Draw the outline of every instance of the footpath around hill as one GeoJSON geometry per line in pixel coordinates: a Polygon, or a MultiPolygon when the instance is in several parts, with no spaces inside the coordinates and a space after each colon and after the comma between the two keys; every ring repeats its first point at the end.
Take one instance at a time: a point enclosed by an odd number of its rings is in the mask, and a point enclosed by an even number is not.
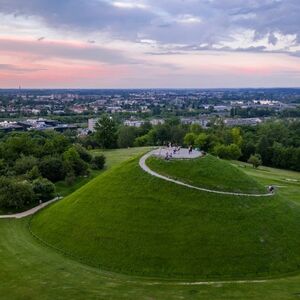
{"type": "MultiPolygon", "coordinates": [[[[240,193],[221,191],[210,189],[202,188],[188,184],[183,182],[160,174],[150,169],[146,162],[149,157],[154,156],[164,158],[170,154],[173,151],[166,148],[158,148],[160,149],[153,150],[149,152],[142,157],[139,162],[140,167],[146,172],[151,175],[164,180],[189,188],[211,193],[236,196],[259,197],[270,197],[274,195],[274,193],[254,194],[240,193]]],[[[194,159],[202,157],[202,152],[194,150],[190,153],[188,149],[181,149],[175,153],[172,153],[172,159],[194,159]]]]}

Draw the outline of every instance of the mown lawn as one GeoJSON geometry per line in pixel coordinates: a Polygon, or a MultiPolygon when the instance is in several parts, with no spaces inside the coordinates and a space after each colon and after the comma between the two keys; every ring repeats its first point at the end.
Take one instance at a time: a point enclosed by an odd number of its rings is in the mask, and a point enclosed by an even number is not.
{"type": "Polygon", "coordinates": [[[145,147],[143,148],[130,148],[126,149],[106,150],[93,150],[90,152],[94,155],[99,154],[104,154],[106,158],[106,164],[104,170],[91,170],[91,171],[88,177],[78,177],[72,185],[67,184],[64,180],[56,183],[56,190],[58,194],[64,197],[74,192],[99,175],[113,166],[118,164],[130,158],[140,154],[146,152],[151,148],[145,147]]]}
{"type": "MultiPolygon", "coordinates": [[[[22,220],[0,220],[0,299],[11,300],[70,299],[140,299],[198,299],[209,300],[213,299],[220,300],[230,299],[261,300],[279,300],[298,299],[300,295],[300,275],[279,279],[274,279],[263,282],[237,283],[217,283],[210,285],[196,283],[187,285],[180,283],[165,281],[151,280],[128,276],[124,276],[106,272],[97,268],[93,268],[70,259],[36,241],[30,234],[27,228],[27,219],[22,220]]],[[[300,173],[271,169],[267,169],[267,180],[263,175],[266,170],[253,170],[248,166],[244,170],[263,184],[279,182],[285,178],[300,180],[300,173]]],[[[288,188],[279,189],[280,195],[286,195],[286,201],[291,197],[293,201],[300,203],[300,188],[297,182],[293,184],[288,184],[288,188]]]]}
{"type": "Polygon", "coordinates": [[[246,176],[244,172],[237,168],[233,168],[231,164],[226,161],[217,158],[211,155],[208,155],[202,158],[183,160],[173,160],[167,161],[161,158],[151,157],[146,161],[147,165],[153,170],[165,176],[177,179],[186,183],[200,187],[219,191],[223,191],[247,193],[267,193],[267,189],[257,181],[250,177],[246,176]]]}
{"type": "MultiPolygon", "coordinates": [[[[32,229],[35,234],[51,245],[93,266],[120,273],[141,276],[186,280],[192,280],[262,278],[267,278],[300,270],[300,206],[277,195],[270,197],[249,197],[213,194],[186,188],[151,176],[140,168],[137,158],[126,162],[97,178],[64,200],[37,214],[32,221],[32,229]]],[[[237,169],[229,165],[234,174],[237,169]]]]}

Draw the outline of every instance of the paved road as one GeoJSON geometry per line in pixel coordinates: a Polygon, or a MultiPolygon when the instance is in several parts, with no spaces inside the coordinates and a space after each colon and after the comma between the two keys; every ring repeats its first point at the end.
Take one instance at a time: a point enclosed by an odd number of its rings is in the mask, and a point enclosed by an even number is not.
{"type": "Polygon", "coordinates": [[[58,201],[58,200],[62,199],[62,197],[58,197],[54,199],[47,202],[41,204],[29,210],[24,212],[11,215],[0,215],[0,219],[20,219],[34,214],[38,211],[51,204],[54,202],[58,201]]]}
{"type": "MultiPolygon", "coordinates": [[[[160,152],[159,151],[161,150],[153,150],[142,157],[139,162],[140,167],[146,172],[153,176],[185,187],[202,191],[206,192],[211,193],[226,195],[238,196],[257,197],[269,197],[275,195],[271,193],[261,194],[251,194],[239,193],[220,191],[202,188],[198,187],[188,184],[182,182],[162,175],[152,170],[147,166],[146,161],[149,157],[153,155],[158,156],[158,155],[162,156],[160,152]]],[[[186,149],[182,149],[182,154],[177,156],[176,158],[183,159],[191,158],[188,153],[187,155],[186,149]]],[[[201,156],[200,152],[199,152],[195,154],[195,157],[199,157],[201,156]]]]}

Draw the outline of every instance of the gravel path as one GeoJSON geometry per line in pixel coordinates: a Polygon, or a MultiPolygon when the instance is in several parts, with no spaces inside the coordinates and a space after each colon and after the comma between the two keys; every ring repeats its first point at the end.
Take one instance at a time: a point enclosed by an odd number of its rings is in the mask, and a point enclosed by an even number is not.
{"type": "MultiPolygon", "coordinates": [[[[202,188],[198,187],[188,184],[182,182],[162,175],[152,170],[147,166],[146,161],[151,155],[164,157],[165,153],[163,149],[157,149],[159,150],[154,150],[148,153],[141,158],[139,162],[140,167],[146,172],[153,176],[185,187],[198,190],[206,192],[211,193],[226,195],[238,196],[257,197],[269,197],[275,195],[271,193],[261,194],[251,194],[239,193],[220,191],[202,188]]],[[[176,156],[172,156],[176,159],[184,159],[200,157],[201,153],[197,151],[193,151],[193,156],[188,154],[188,153],[187,149],[181,149],[180,153],[176,156]]]]}
{"type": "Polygon", "coordinates": [[[53,203],[61,199],[62,199],[62,197],[58,197],[54,199],[47,202],[41,204],[27,211],[20,213],[9,215],[0,215],[0,219],[19,219],[24,218],[31,215],[35,214],[36,212],[53,203]]]}

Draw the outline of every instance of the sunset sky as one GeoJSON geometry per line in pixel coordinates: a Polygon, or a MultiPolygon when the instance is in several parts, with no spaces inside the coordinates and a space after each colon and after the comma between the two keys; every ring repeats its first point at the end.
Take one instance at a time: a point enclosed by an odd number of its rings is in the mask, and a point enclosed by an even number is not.
{"type": "Polygon", "coordinates": [[[300,0],[126,0],[0,0],[0,88],[14,88],[20,85],[25,88],[202,88],[227,87],[300,87],[300,0]]]}

